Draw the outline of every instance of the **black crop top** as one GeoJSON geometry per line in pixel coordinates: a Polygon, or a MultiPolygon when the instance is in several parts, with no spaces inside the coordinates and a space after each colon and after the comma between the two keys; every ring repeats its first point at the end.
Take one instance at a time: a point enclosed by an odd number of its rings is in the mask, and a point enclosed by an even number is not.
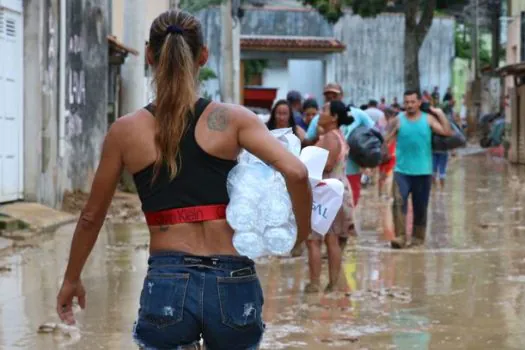
{"type": "MultiPolygon", "coordinates": [[[[217,205],[228,204],[229,200],[226,188],[227,175],[238,162],[218,158],[206,153],[198,144],[195,137],[195,128],[198,121],[205,108],[209,105],[210,101],[200,98],[195,107],[195,117],[191,116],[189,125],[181,140],[179,153],[182,166],[179,165],[179,171],[176,177],[170,181],[168,168],[166,164],[160,168],[158,176],[152,184],[154,169],[154,163],[132,175],[142,204],[143,212],[153,212],[157,211],[207,205],[217,205]]],[[[154,115],[154,106],[150,105],[144,107],[154,115]]]]}

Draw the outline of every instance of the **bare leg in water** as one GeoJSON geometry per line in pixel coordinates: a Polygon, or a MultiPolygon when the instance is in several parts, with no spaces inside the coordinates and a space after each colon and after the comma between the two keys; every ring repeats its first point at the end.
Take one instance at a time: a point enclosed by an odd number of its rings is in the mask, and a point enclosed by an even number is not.
{"type": "Polygon", "coordinates": [[[321,248],[322,240],[307,240],[308,256],[309,270],[310,278],[310,282],[306,285],[305,290],[306,293],[314,293],[319,291],[320,287],[321,263],[321,248]]]}
{"type": "Polygon", "coordinates": [[[329,292],[334,290],[337,286],[340,277],[341,271],[342,256],[341,252],[341,248],[339,242],[339,237],[334,234],[327,234],[325,237],[325,242],[327,246],[328,255],[329,271],[329,283],[324,291],[329,292]]]}

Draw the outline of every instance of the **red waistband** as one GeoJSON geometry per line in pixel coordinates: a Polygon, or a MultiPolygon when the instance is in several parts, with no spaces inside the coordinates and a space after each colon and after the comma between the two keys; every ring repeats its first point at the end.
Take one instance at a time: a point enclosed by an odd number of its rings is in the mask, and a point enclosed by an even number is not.
{"type": "Polygon", "coordinates": [[[226,217],[226,205],[208,205],[204,206],[198,206],[174,209],[165,210],[153,212],[144,212],[146,221],[149,226],[172,225],[183,223],[191,223],[223,219],[226,217]]]}

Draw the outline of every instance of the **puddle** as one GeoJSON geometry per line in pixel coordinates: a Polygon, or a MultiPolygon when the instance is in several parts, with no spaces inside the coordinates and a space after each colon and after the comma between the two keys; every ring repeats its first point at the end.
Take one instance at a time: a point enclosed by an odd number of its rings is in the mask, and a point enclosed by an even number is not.
{"type": "MultiPolygon", "coordinates": [[[[343,275],[347,293],[304,295],[303,289],[308,280],[307,260],[303,257],[260,259],[257,263],[265,298],[263,314],[267,327],[260,349],[346,349],[374,349],[520,349],[525,344],[523,294],[525,279],[525,218],[521,196],[504,181],[511,169],[482,156],[458,159],[451,167],[445,196],[434,192],[430,206],[427,248],[393,251],[388,247],[389,237],[385,201],[377,200],[373,188],[366,189],[357,213],[360,236],[346,251],[343,266],[343,275]]],[[[54,303],[66,262],[74,225],[66,226],[36,243],[22,245],[21,252],[0,259],[0,349],[136,349],[131,336],[148,257],[148,232],[144,224],[107,224],[102,231],[92,256],[88,260],[83,278],[87,293],[87,310],[77,313],[78,332],[58,326],[54,303]]],[[[322,285],[327,284],[327,261],[324,259],[322,285]]]]}

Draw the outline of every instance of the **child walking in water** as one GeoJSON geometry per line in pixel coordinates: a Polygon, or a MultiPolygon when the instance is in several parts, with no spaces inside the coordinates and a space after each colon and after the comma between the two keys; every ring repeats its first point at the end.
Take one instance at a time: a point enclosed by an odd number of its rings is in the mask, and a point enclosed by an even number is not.
{"type": "Polygon", "coordinates": [[[347,108],[341,101],[333,101],[325,104],[318,124],[325,131],[316,145],[329,151],[328,159],[323,176],[324,179],[331,178],[337,179],[345,184],[345,189],[342,206],[337,215],[329,231],[324,237],[318,233],[314,232],[310,235],[307,242],[310,274],[310,282],[305,288],[305,293],[317,293],[320,289],[321,261],[321,247],[323,239],[327,247],[329,267],[329,282],[324,292],[331,292],[336,288],[341,274],[342,256],[342,251],[338,238],[348,236],[351,230],[353,220],[352,215],[353,206],[351,189],[347,182],[345,165],[348,148],[339,126],[349,124],[350,120],[347,108]]]}

